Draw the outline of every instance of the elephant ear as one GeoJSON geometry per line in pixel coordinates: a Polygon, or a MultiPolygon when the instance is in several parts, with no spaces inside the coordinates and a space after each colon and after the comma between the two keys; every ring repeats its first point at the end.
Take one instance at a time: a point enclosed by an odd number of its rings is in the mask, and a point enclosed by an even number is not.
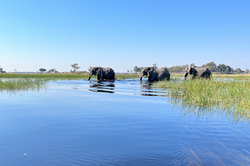
{"type": "Polygon", "coordinates": [[[188,69],[188,73],[191,73],[191,70],[192,68],[189,64],[188,69]]]}
{"type": "Polygon", "coordinates": [[[102,68],[99,68],[97,74],[101,79],[103,76],[103,72],[102,68]]]}
{"type": "Polygon", "coordinates": [[[147,72],[148,76],[153,74],[155,71],[155,69],[153,67],[148,69],[148,74],[147,72]]]}

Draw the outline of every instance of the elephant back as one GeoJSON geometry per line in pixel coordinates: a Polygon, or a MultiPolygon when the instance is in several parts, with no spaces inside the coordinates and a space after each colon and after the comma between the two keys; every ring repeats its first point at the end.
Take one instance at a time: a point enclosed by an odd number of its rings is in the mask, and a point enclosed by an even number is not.
{"type": "Polygon", "coordinates": [[[113,69],[108,67],[103,69],[105,70],[103,71],[106,71],[108,73],[115,73],[113,69]]]}
{"type": "Polygon", "coordinates": [[[158,74],[158,79],[160,80],[167,79],[165,78],[169,79],[170,75],[170,74],[166,69],[162,68],[158,69],[156,69],[156,70],[158,74]]]}

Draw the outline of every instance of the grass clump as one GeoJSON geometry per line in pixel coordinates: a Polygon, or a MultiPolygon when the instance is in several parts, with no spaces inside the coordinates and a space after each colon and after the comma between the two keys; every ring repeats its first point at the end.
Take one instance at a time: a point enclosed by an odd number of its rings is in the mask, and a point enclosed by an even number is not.
{"type": "Polygon", "coordinates": [[[250,81],[226,81],[228,82],[211,80],[197,79],[198,80],[178,81],[174,81],[168,82],[164,81],[160,82],[156,85],[159,88],[163,88],[168,89],[168,94],[170,97],[177,98],[181,99],[181,102],[186,105],[193,105],[203,107],[221,108],[222,109],[236,110],[240,113],[246,114],[250,117],[250,88],[250,81]]]}
{"type": "Polygon", "coordinates": [[[9,90],[7,91],[24,90],[40,90],[40,89],[45,87],[46,85],[46,81],[42,80],[22,78],[18,79],[6,80],[4,81],[0,79],[0,91],[9,90]]]}

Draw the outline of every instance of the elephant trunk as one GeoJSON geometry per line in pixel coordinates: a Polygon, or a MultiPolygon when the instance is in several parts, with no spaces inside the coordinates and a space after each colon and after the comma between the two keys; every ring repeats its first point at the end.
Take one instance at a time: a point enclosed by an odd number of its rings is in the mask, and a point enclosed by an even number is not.
{"type": "Polygon", "coordinates": [[[188,74],[188,72],[184,74],[184,78],[186,81],[186,78],[188,74]]]}
{"type": "Polygon", "coordinates": [[[90,79],[92,75],[92,73],[90,71],[88,80],[90,80],[90,79]]]}
{"type": "Polygon", "coordinates": [[[143,75],[144,77],[144,73],[143,72],[139,74],[141,75],[139,77],[141,82],[142,80],[143,75]]]}

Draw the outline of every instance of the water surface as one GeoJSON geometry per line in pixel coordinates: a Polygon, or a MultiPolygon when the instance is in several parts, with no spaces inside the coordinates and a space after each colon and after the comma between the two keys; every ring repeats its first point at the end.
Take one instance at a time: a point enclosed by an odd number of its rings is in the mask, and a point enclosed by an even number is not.
{"type": "Polygon", "coordinates": [[[118,80],[114,82],[103,82],[80,80],[50,82],[47,89],[39,92],[34,91],[18,92],[14,94],[0,93],[0,165],[10,166],[15,165],[91,165],[138,166],[153,165],[157,166],[166,165],[250,165],[250,134],[249,123],[229,116],[224,111],[214,110],[190,110],[171,104],[171,99],[167,97],[164,89],[152,89],[152,84],[132,80],[118,80]]]}

